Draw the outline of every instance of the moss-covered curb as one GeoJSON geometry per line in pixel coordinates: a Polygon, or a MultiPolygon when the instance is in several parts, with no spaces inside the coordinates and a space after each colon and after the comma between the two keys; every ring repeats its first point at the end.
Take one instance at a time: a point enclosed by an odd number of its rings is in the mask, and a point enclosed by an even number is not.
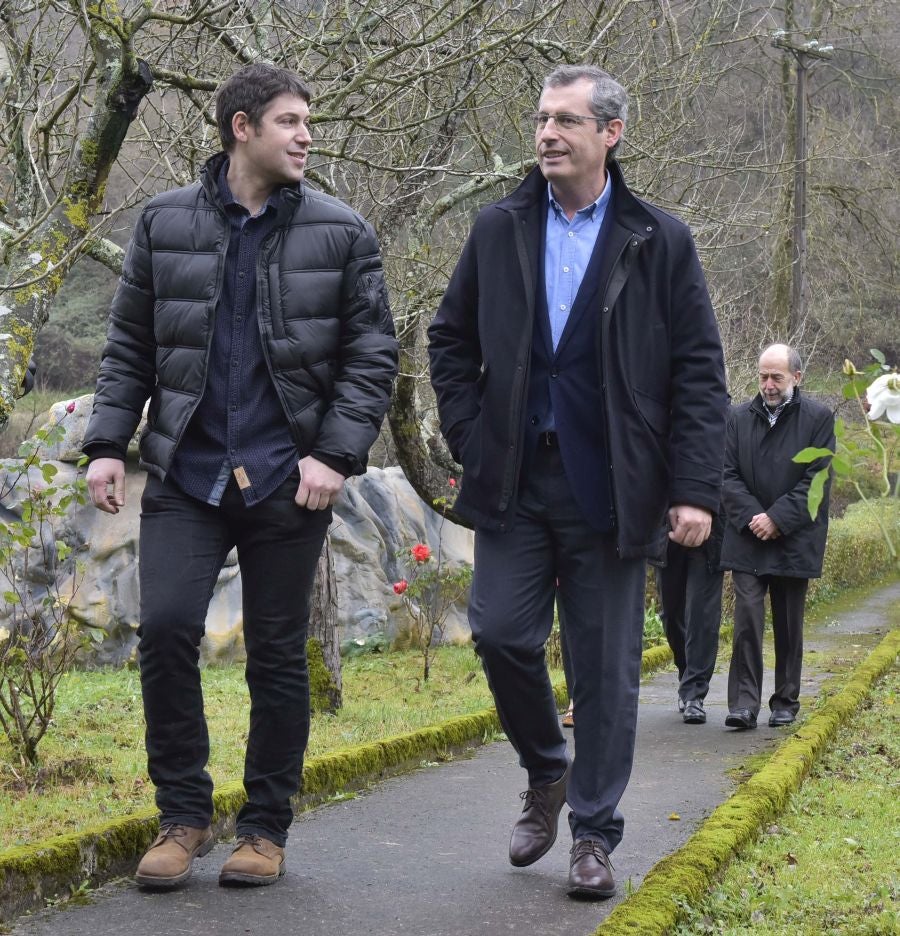
{"type": "Polygon", "coordinates": [[[740,786],[728,800],[721,804],[679,850],[656,864],[633,895],[621,903],[595,931],[595,936],[663,936],[677,924],[682,906],[696,903],[703,896],[732,855],[758,835],[768,822],[784,808],[790,795],[798,789],[813,764],[841,725],[848,721],[871,691],[874,683],[892,667],[900,650],[900,628],[894,628],[855,670],[843,689],[830,698],[791,736],[782,743],[757,773],[740,786]]]}
{"type": "MultiPolygon", "coordinates": [[[[145,811],[32,844],[0,851],[0,922],[7,922],[19,914],[42,907],[47,899],[66,894],[86,881],[93,886],[133,871],[137,860],[156,835],[158,826],[155,809],[145,811]]],[[[308,759],[304,766],[302,788],[293,803],[296,812],[316,806],[339,792],[363,788],[372,782],[416,768],[424,761],[431,761],[467,751],[489,740],[501,727],[494,708],[470,715],[456,717],[439,725],[308,759]]],[[[220,839],[233,834],[235,816],[246,798],[241,781],[221,785],[214,794],[214,831],[220,839]]],[[[666,664],[672,656],[667,647],[654,647],[644,653],[643,670],[645,674],[666,664]]],[[[568,702],[564,683],[555,686],[556,699],[562,708],[568,702]]]]}

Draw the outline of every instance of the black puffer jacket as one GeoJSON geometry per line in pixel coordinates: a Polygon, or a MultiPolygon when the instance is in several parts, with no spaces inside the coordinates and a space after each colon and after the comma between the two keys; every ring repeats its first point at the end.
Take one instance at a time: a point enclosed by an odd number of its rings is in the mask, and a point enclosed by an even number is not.
{"type": "Polygon", "coordinates": [[[727,521],[721,557],[721,568],[761,575],[812,578],[821,576],[828,526],[829,480],[815,521],[811,520],[807,505],[807,496],[813,476],[828,463],[826,458],[807,464],[792,462],[793,456],[806,447],[835,449],[834,416],[827,407],[802,395],[798,387],[791,402],[784,410],[774,426],[770,428],[761,397],[732,408],[728,425],[723,493],[723,500],[727,521]],[[759,540],[747,527],[754,514],[766,512],[782,534],[773,540],[759,540]]]}
{"type": "MultiPolygon", "coordinates": [[[[397,370],[397,349],[377,241],[371,226],[344,203],[303,185],[283,191],[276,230],[261,244],[257,268],[259,325],[268,366],[301,457],[316,452],[346,464],[353,473],[362,473],[389,403],[392,382],[397,370]]],[[[108,333],[84,450],[90,457],[115,453],[123,457],[149,397],[148,423],[140,442],[141,467],[164,478],[177,446],[205,388],[208,356],[230,231],[215,182],[225,154],[219,154],[206,165],[197,184],[160,194],[146,205],[136,226],[110,312],[108,333]]]]}

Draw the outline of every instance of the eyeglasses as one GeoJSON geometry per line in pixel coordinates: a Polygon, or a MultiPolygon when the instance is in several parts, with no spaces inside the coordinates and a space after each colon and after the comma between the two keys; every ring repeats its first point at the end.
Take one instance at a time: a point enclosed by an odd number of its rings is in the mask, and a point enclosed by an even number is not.
{"type": "Polygon", "coordinates": [[[530,115],[530,119],[536,130],[543,129],[551,119],[555,121],[558,128],[564,130],[571,130],[582,125],[587,121],[595,121],[600,126],[607,124],[608,120],[594,116],[570,114],[571,113],[548,114],[541,111],[530,115]]]}

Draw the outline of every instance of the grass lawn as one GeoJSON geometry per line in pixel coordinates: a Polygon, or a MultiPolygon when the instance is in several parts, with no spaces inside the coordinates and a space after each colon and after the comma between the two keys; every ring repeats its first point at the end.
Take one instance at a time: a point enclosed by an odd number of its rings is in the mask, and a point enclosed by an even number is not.
{"type": "MultiPolygon", "coordinates": [[[[31,771],[11,761],[9,748],[0,740],[0,848],[31,842],[153,805],[152,788],[147,777],[143,741],[143,722],[138,672],[126,669],[68,673],[60,687],[54,723],[39,747],[40,768],[31,771]]],[[[441,647],[427,684],[421,681],[421,656],[413,651],[366,655],[343,660],[344,706],[337,715],[316,715],[313,719],[308,755],[312,756],[438,723],[450,717],[480,711],[493,704],[480,664],[471,647],[441,647]]],[[[216,783],[241,778],[249,705],[242,665],[207,668],[202,673],[211,744],[210,773],[216,783]]]]}
{"type": "Polygon", "coordinates": [[[869,704],[842,731],[782,815],[752,847],[730,865],[721,882],[676,931],[677,936],[875,936],[900,935],[900,670],[895,669],[878,684],[869,704]]]}

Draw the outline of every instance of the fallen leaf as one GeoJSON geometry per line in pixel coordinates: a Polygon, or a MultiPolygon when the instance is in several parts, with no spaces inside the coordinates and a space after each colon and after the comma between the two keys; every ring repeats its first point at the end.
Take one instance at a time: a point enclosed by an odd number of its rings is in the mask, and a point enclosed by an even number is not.
{"type": "Polygon", "coordinates": [[[785,857],[788,865],[794,866],[798,864],[798,860],[793,853],[788,853],[785,857]]]}
{"type": "Polygon", "coordinates": [[[671,813],[668,817],[669,820],[674,821],[679,821],[681,818],[679,814],[675,813],[671,813]]]}

